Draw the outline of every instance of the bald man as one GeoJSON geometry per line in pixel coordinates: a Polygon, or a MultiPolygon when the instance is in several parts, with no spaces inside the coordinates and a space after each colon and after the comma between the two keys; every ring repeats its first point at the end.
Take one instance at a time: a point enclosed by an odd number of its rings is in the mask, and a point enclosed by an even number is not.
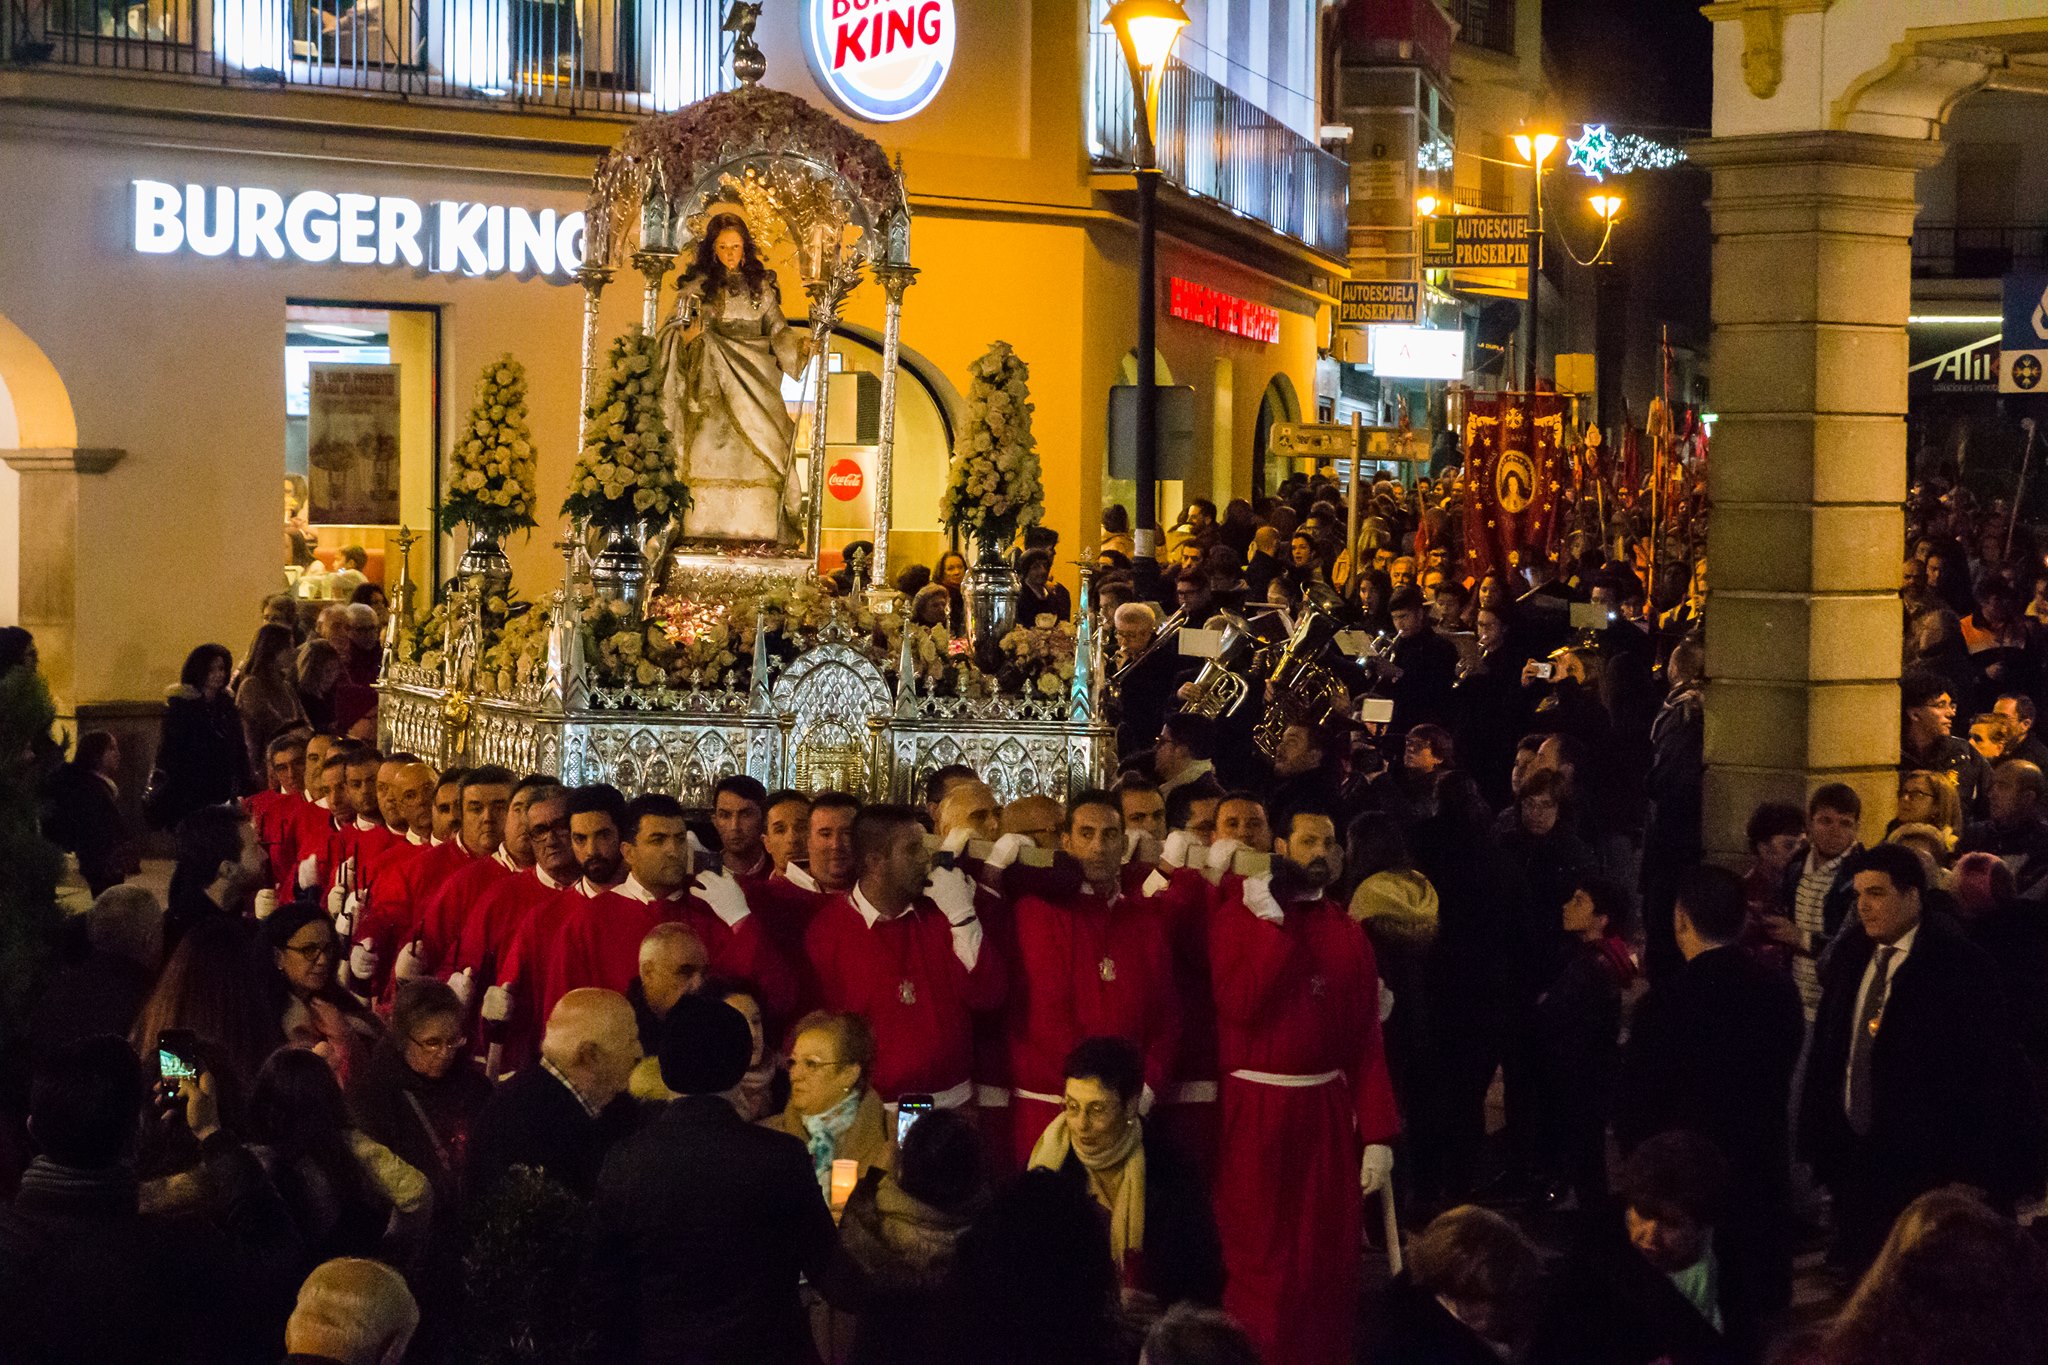
{"type": "Polygon", "coordinates": [[[433,831],[433,800],[437,779],[434,769],[423,761],[402,759],[388,759],[378,773],[380,808],[388,828],[415,846],[426,844],[433,831]]]}
{"type": "Polygon", "coordinates": [[[935,832],[943,839],[955,830],[965,830],[969,839],[987,842],[995,841],[1002,831],[1000,805],[995,794],[988,784],[976,778],[956,780],[938,805],[935,832]]]}
{"type": "Polygon", "coordinates": [[[1003,809],[1000,826],[1002,834],[1020,833],[1041,848],[1051,850],[1059,847],[1061,828],[1064,822],[1064,814],[1059,803],[1049,797],[1034,794],[1011,802],[1003,809]]]}
{"type": "Polygon", "coordinates": [[[402,1274],[378,1261],[343,1257],[317,1266],[304,1282],[285,1330],[285,1348],[292,1359],[315,1359],[341,1365],[399,1365],[419,1322],[419,1310],[402,1274]]]}
{"type": "Polygon", "coordinates": [[[479,1116],[469,1143],[468,1189],[477,1194],[487,1193],[515,1165],[531,1166],[586,1200],[594,1194],[597,1176],[611,1147],[635,1127],[636,1109],[624,1090],[642,1052],[633,1006],[618,992],[584,987],[564,994],[548,1017],[539,1065],[525,1068],[495,1091],[479,1116]]]}
{"type": "Polygon", "coordinates": [[[685,996],[699,994],[707,978],[709,953],[696,931],[678,920],[656,924],[641,941],[636,979],[629,985],[628,996],[633,1008],[645,1057],[635,1069],[628,1087],[633,1098],[645,1101],[665,1101],[675,1096],[661,1080],[658,1053],[664,1023],[677,1002],[685,996]]]}

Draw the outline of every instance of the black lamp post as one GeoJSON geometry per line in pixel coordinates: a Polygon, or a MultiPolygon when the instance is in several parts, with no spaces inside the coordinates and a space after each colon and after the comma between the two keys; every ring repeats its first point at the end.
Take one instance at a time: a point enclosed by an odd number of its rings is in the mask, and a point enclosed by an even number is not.
{"type": "Polygon", "coordinates": [[[1105,15],[1105,23],[1118,37],[1132,85],[1136,131],[1137,224],[1139,237],[1134,538],[1135,557],[1141,566],[1154,560],[1157,548],[1158,433],[1155,365],[1156,343],[1156,210],[1158,179],[1157,146],[1160,89],[1174,42],[1189,20],[1178,0],[1118,0],[1105,15]]]}
{"type": "Polygon", "coordinates": [[[1517,134],[1513,140],[1520,158],[1531,165],[1534,186],[1530,230],[1527,300],[1527,342],[1524,360],[1524,391],[1533,395],[1536,389],[1537,351],[1539,325],[1538,310],[1539,289],[1538,278],[1543,241],[1542,177],[1544,164],[1555,150],[1560,140],[1556,135],[1548,133],[1517,134]]]}

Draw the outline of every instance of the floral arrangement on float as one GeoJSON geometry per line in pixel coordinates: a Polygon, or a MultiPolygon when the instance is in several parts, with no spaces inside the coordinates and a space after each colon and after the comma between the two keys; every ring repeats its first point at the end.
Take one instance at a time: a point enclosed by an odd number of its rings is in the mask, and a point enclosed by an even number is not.
{"type": "Polygon", "coordinates": [[[997,341],[971,367],[965,420],[958,435],[940,508],[940,523],[957,537],[973,537],[984,561],[1000,556],[1021,528],[1041,520],[1044,510],[1040,463],[1032,434],[1027,365],[1007,342],[997,341]]]}
{"type": "Polygon", "coordinates": [[[508,353],[484,367],[478,381],[475,402],[455,444],[449,490],[440,509],[446,523],[466,525],[477,536],[496,541],[515,531],[530,531],[535,525],[536,454],[527,419],[527,379],[523,365],[508,353]]]}
{"type": "Polygon", "coordinates": [[[736,688],[751,685],[757,628],[766,631],[770,656],[785,662],[796,657],[835,616],[844,630],[867,639],[870,647],[889,665],[897,659],[905,629],[900,614],[873,612],[860,597],[835,598],[810,581],[711,601],[656,595],[638,617],[617,599],[599,598],[583,607],[586,649],[598,686],[610,689],[655,688],[736,688]]]}
{"type": "Polygon", "coordinates": [[[644,575],[636,533],[652,531],[691,506],[691,493],[674,472],[668,428],[661,407],[661,382],[653,337],[637,327],[615,339],[597,376],[594,394],[585,412],[583,443],[571,472],[563,513],[610,534],[610,543],[593,564],[593,580],[601,594],[622,596],[635,603],[644,575]]]}
{"type": "Polygon", "coordinates": [[[1075,673],[1077,644],[1075,628],[1069,622],[1057,622],[1046,627],[1020,626],[1010,631],[1000,642],[1005,664],[1000,676],[1004,689],[1035,699],[1048,699],[1063,696],[1070,687],[1075,673]]]}

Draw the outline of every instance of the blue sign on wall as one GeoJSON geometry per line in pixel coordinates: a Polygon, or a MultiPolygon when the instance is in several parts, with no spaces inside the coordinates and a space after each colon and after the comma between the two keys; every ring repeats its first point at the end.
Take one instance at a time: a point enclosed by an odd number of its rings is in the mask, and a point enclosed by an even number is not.
{"type": "Polygon", "coordinates": [[[2048,393],[2048,312],[2048,273],[2035,272],[2005,276],[1999,383],[2000,393],[2048,393]]]}

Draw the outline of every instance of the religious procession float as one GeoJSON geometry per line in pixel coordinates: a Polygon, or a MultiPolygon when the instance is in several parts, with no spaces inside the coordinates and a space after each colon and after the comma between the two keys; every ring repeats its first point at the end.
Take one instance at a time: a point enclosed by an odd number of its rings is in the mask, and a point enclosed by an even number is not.
{"type": "Polygon", "coordinates": [[[451,766],[492,763],[706,805],[719,779],[744,772],[767,784],[906,801],[939,766],[971,763],[1006,800],[1036,793],[1060,797],[1111,776],[1114,737],[1099,715],[1100,645],[1084,612],[1076,627],[1017,621],[1019,586],[1007,554],[1016,534],[1043,514],[1025,362],[999,341],[974,365],[941,512],[949,531],[979,552],[965,582],[968,636],[916,622],[890,584],[889,532],[900,312],[912,281],[911,215],[901,173],[875,143],[797,97],[759,85],[765,64],[751,37],[752,6],[735,5],[734,89],[637,125],[598,161],[587,210],[579,448],[561,513],[570,520],[559,588],[525,601],[514,590],[502,538],[534,527],[541,508],[521,365],[509,355],[484,370],[471,419],[456,438],[442,522],[466,526],[472,540],[439,604],[416,617],[403,582],[389,632],[378,713],[381,744],[451,766]],[[869,279],[885,296],[874,540],[832,581],[819,574],[826,424],[829,344],[849,294],[869,279]],[[607,344],[598,334],[599,297],[621,276],[643,291],[641,325],[607,344]],[[807,315],[787,319],[771,257],[800,276],[807,315]],[[784,376],[805,386],[797,417],[784,397],[784,376]]]}

